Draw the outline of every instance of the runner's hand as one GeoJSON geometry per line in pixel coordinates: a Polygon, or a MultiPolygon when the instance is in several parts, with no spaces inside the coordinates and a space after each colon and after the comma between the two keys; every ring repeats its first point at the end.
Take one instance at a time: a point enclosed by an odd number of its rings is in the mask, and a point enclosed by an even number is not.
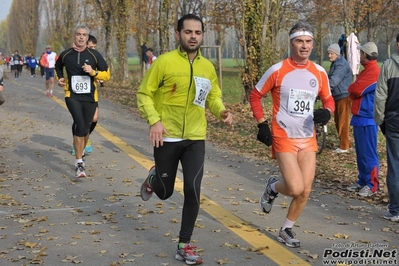
{"type": "Polygon", "coordinates": [[[272,135],[268,124],[265,120],[265,122],[260,123],[257,125],[259,129],[257,136],[257,139],[261,142],[268,146],[271,146],[272,142],[272,135]]]}
{"type": "Polygon", "coordinates": [[[157,148],[161,146],[163,146],[163,134],[168,135],[169,135],[169,133],[166,129],[161,121],[159,121],[151,126],[150,125],[149,140],[153,146],[157,148]]]}
{"type": "Polygon", "coordinates": [[[83,71],[89,74],[90,75],[93,71],[92,67],[90,67],[92,66],[85,63],[84,64],[82,67],[83,71]]]}
{"type": "Polygon", "coordinates": [[[323,125],[327,124],[331,117],[331,114],[329,110],[327,109],[319,109],[315,111],[314,114],[313,120],[315,124],[319,124],[323,125]]]}
{"type": "Polygon", "coordinates": [[[233,116],[229,110],[223,110],[222,112],[221,110],[221,115],[222,121],[226,124],[230,126],[232,125],[233,117],[233,116]]]}
{"type": "Polygon", "coordinates": [[[63,87],[66,85],[64,78],[60,78],[58,81],[58,86],[63,87]]]}

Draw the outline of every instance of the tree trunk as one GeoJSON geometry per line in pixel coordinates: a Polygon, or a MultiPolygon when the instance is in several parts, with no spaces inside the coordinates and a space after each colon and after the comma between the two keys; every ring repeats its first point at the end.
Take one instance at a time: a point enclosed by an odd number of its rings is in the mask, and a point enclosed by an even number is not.
{"type": "Polygon", "coordinates": [[[131,23],[130,14],[129,10],[131,9],[131,1],[127,0],[117,0],[116,3],[116,9],[115,16],[117,19],[119,25],[116,29],[117,44],[118,64],[118,71],[116,76],[116,80],[121,82],[123,86],[128,83],[129,79],[128,65],[127,54],[127,41],[130,29],[131,23]]]}
{"type": "Polygon", "coordinates": [[[168,51],[169,51],[169,35],[170,37],[169,28],[169,21],[170,17],[169,16],[171,8],[171,1],[169,0],[164,0],[160,2],[159,23],[159,38],[160,54],[162,54],[168,51]]]}
{"type": "Polygon", "coordinates": [[[262,27],[264,19],[264,15],[263,0],[244,0],[244,17],[243,15],[244,22],[244,28],[245,52],[245,58],[246,64],[244,68],[241,72],[242,83],[244,87],[245,92],[244,96],[243,103],[247,103],[249,98],[248,98],[251,91],[254,87],[256,83],[261,77],[262,59],[262,46],[261,41],[262,31],[262,27]]]}

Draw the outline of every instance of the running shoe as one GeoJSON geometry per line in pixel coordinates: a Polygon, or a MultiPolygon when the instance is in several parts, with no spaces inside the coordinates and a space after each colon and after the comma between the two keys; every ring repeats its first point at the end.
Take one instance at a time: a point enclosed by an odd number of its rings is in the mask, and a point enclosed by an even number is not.
{"type": "Polygon", "coordinates": [[[197,247],[195,246],[191,246],[188,242],[187,244],[183,244],[181,248],[178,248],[176,254],[175,259],[181,261],[186,261],[184,262],[188,265],[198,265],[203,263],[203,262],[202,258],[198,255],[196,253],[194,249],[197,247]]]}
{"type": "Polygon", "coordinates": [[[84,163],[78,163],[75,169],[75,176],[78,178],[85,178],[86,176],[85,170],[84,163]]]}
{"type": "Polygon", "coordinates": [[[399,214],[393,215],[395,214],[393,214],[389,211],[388,211],[384,213],[383,218],[389,220],[393,222],[399,222],[399,214]]]}
{"type": "Polygon", "coordinates": [[[149,173],[147,177],[143,183],[140,191],[141,197],[143,201],[148,201],[151,197],[154,191],[150,183],[150,178],[154,177],[156,172],[155,171],[155,166],[153,166],[149,171],[149,173]]]}
{"type": "Polygon", "coordinates": [[[349,191],[354,192],[359,192],[363,187],[363,186],[357,183],[354,184],[350,185],[347,187],[348,192],[349,191]]]}
{"type": "Polygon", "coordinates": [[[378,192],[372,192],[368,185],[366,185],[364,186],[359,190],[358,195],[364,197],[368,197],[372,196],[378,192]]]}
{"type": "Polygon", "coordinates": [[[274,177],[270,177],[266,182],[265,189],[261,196],[260,195],[259,205],[263,212],[268,213],[271,211],[273,203],[275,199],[278,195],[279,194],[275,192],[271,189],[270,185],[278,181],[278,179],[274,177]]]}
{"type": "Polygon", "coordinates": [[[71,155],[74,156],[76,155],[76,152],[73,145],[72,144],[71,151],[71,155]]]}
{"type": "Polygon", "coordinates": [[[348,153],[349,151],[349,149],[343,150],[345,149],[338,148],[333,151],[336,153],[340,153],[338,154],[344,153],[348,153]]]}
{"type": "Polygon", "coordinates": [[[85,150],[87,153],[91,153],[92,152],[92,148],[91,141],[92,140],[88,139],[85,149],[85,150]]]}
{"type": "Polygon", "coordinates": [[[283,230],[282,231],[282,227],[279,232],[279,235],[277,239],[280,242],[285,244],[286,246],[296,248],[296,247],[300,247],[300,242],[299,240],[295,238],[295,234],[294,231],[293,233],[291,228],[286,228],[283,230]]]}

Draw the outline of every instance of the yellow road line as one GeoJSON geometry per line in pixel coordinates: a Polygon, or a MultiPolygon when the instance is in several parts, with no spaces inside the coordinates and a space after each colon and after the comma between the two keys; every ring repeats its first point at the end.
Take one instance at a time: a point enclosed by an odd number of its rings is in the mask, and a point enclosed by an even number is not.
{"type": "MultiPolygon", "coordinates": [[[[250,244],[256,251],[262,253],[279,265],[296,265],[300,266],[311,265],[287,249],[275,240],[270,238],[245,222],[205,196],[201,196],[201,209],[206,212],[234,233],[250,244]]],[[[95,130],[106,139],[115,145],[121,150],[148,170],[155,164],[150,159],[139,152],[124,141],[110,132],[100,125],[98,123],[95,130]]],[[[183,195],[183,183],[180,178],[176,178],[176,191],[183,195]]],[[[65,103],[58,98],[54,96],[53,99],[54,100],[65,108],[66,108],[65,103]]]]}

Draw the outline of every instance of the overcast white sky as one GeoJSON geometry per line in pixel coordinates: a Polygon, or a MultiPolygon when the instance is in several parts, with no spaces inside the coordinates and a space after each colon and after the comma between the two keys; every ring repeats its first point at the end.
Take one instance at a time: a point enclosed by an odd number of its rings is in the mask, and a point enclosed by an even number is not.
{"type": "Polygon", "coordinates": [[[5,19],[7,16],[9,12],[12,1],[13,0],[0,0],[0,21],[5,19]]]}

